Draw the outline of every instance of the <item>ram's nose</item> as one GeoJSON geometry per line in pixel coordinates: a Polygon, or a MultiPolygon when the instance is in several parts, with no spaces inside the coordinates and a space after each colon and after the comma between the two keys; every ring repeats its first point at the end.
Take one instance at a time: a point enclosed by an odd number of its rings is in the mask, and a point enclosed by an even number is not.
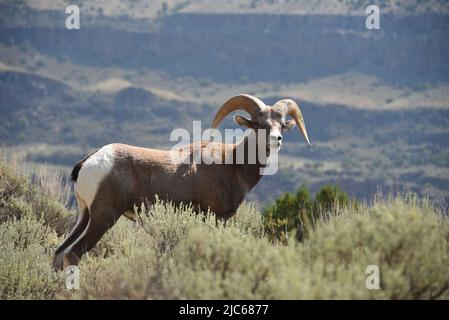
{"type": "Polygon", "coordinates": [[[278,134],[276,135],[270,135],[270,146],[280,148],[280,147],[282,143],[282,139],[283,139],[282,135],[278,134]]]}

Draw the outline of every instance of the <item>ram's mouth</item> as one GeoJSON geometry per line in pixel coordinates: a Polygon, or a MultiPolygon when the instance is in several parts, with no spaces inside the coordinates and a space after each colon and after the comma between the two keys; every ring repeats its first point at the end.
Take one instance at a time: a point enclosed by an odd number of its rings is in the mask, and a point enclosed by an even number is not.
{"type": "Polygon", "coordinates": [[[281,148],[282,142],[277,142],[273,143],[270,143],[269,145],[270,149],[274,149],[279,150],[281,148]]]}

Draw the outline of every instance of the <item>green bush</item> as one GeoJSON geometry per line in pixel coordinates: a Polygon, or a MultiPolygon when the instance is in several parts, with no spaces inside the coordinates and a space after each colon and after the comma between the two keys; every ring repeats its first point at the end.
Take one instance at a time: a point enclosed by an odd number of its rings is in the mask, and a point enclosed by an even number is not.
{"type": "Polygon", "coordinates": [[[337,186],[325,185],[317,193],[314,200],[311,196],[310,191],[303,185],[297,190],[296,194],[286,193],[277,199],[273,205],[264,210],[264,217],[265,227],[269,236],[272,241],[279,241],[283,243],[287,243],[289,237],[295,236],[298,241],[302,241],[308,237],[315,227],[318,221],[323,219],[327,219],[331,216],[336,215],[341,210],[351,206],[357,208],[357,202],[349,199],[348,193],[344,192],[337,186]]]}
{"type": "Polygon", "coordinates": [[[53,253],[61,239],[57,237],[67,231],[70,227],[70,213],[58,200],[48,197],[41,193],[36,186],[31,183],[29,178],[18,174],[19,170],[12,165],[0,164],[0,299],[54,299],[61,285],[58,274],[53,272],[52,266],[53,253]]]}
{"type": "MultiPolygon", "coordinates": [[[[82,271],[81,290],[71,297],[77,298],[144,299],[212,298],[263,297],[262,292],[266,278],[273,270],[271,261],[274,256],[275,248],[267,252],[268,243],[264,236],[261,216],[252,205],[244,205],[239,210],[239,216],[232,219],[225,227],[212,216],[196,215],[188,205],[180,208],[158,201],[147,209],[140,210],[139,218],[136,224],[123,219],[118,222],[113,231],[106,234],[94,250],[83,259],[80,265],[82,271]],[[264,260],[256,265],[253,260],[264,260]]],[[[68,297],[65,293],[62,297],[68,297]]]]}
{"type": "Polygon", "coordinates": [[[19,220],[13,218],[0,224],[0,299],[53,299],[61,284],[59,280],[59,275],[53,271],[51,266],[52,256],[58,240],[57,236],[55,232],[47,228],[33,217],[27,216],[19,220]]]}
{"type": "Polygon", "coordinates": [[[254,238],[247,234],[243,234],[234,228],[217,229],[214,233],[204,229],[194,228],[189,235],[175,250],[173,256],[175,263],[169,265],[169,273],[165,278],[164,285],[171,294],[170,298],[191,299],[263,299],[270,298],[272,293],[266,279],[276,276],[277,254],[275,247],[269,245],[266,239],[254,238]]]}
{"type": "Polygon", "coordinates": [[[449,298],[449,275],[445,269],[449,262],[448,240],[449,232],[447,217],[440,216],[428,203],[420,203],[412,197],[407,199],[398,198],[376,203],[370,208],[356,212],[350,210],[319,224],[308,240],[297,247],[297,254],[284,261],[278,271],[278,278],[273,282],[276,298],[345,299],[424,299],[449,298]],[[365,271],[368,265],[378,265],[380,272],[380,290],[367,290],[365,286],[365,271]]]}
{"type": "Polygon", "coordinates": [[[23,177],[13,174],[12,170],[2,163],[0,163],[0,223],[10,218],[16,217],[18,218],[24,213],[28,210],[26,203],[22,200],[28,192],[29,188],[28,182],[23,177]]]}
{"type": "Polygon", "coordinates": [[[60,235],[68,231],[73,223],[72,215],[59,200],[46,194],[35,185],[31,183],[29,179],[16,173],[12,166],[8,166],[4,163],[0,163],[0,223],[12,218],[20,219],[25,216],[33,215],[38,219],[43,219],[45,224],[48,225],[60,235]]]}

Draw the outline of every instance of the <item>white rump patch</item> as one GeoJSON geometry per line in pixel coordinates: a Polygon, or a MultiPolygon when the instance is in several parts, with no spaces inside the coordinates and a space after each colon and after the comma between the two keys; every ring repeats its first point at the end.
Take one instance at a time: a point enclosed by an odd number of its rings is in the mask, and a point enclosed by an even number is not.
{"type": "Polygon", "coordinates": [[[76,194],[81,198],[90,210],[92,204],[100,184],[112,169],[114,160],[114,150],[112,144],[103,147],[85,161],[79,172],[77,181],[74,186],[76,194]]]}

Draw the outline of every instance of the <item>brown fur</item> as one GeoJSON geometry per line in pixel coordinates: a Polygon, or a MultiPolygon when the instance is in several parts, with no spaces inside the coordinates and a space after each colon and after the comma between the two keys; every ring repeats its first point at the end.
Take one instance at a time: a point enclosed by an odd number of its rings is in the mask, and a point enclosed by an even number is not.
{"type": "MultiPolygon", "coordinates": [[[[261,165],[233,164],[173,164],[170,157],[170,151],[153,150],[120,144],[114,145],[116,156],[114,167],[110,175],[105,178],[97,193],[102,195],[101,199],[97,197],[94,202],[112,203],[121,212],[132,211],[135,204],[139,204],[146,200],[152,201],[157,194],[161,200],[170,201],[176,204],[183,203],[190,203],[201,211],[211,210],[220,218],[225,219],[233,215],[243,200],[247,192],[251,190],[260,179],[259,169],[261,165]]],[[[223,154],[228,148],[228,152],[233,152],[234,145],[206,143],[190,145],[193,150],[203,149],[212,145],[214,149],[223,154]]]]}

